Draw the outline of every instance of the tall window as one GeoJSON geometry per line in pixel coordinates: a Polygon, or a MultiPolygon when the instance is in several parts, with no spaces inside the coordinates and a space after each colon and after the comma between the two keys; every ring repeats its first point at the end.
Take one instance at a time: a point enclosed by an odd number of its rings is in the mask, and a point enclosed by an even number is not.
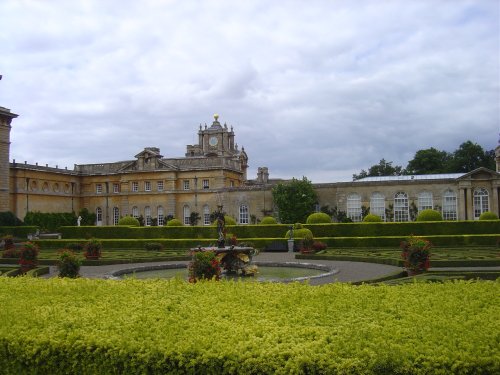
{"type": "Polygon", "coordinates": [[[371,195],[370,204],[370,213],[379,216],[384,222],[385,220],[385,198],[381,193],[377,192],[376,192],[371,195]]]}
{"type": "Polygon", "coordinates": [[[183,208],[183,221],[184,225],[190,225],[190,210],[189,206],[185,205],[183,208]]]}
{"type": "Polygon", "coordinates": [[[139,188],[139,185],[137,181],[133,181],[135,182],[132,182],[132,192],[138,192],[139,188]]]}
{"type": "Polygon", "coordinates": [[[210,210],[208,205],[205,205],[203,209],[203,221],[204,225],[209,225],[211,224],[210,215],[210,210]]]}
{"type": "Polygon", "coordinates": [[[394,221],[397,222],[401,222],[408,221],[409,219],[409,208],[408,197],[406,193],[402,192],[399,192],[395,194],[394,201],[394,221]]]}
{"type": "Polygon", "coordinates": [[[151,226],[152,222],[151,213],[151,208],[150,206],[146,206],[145,209],[145,225],[147,226],[151,226]]]}
{"type": "Polygon", "coordinates": [[[164,189],[164,182],[162,181],[157,181],[157,191],[163,191],[164,189]]]}
{"type": "Polygon", "coordinates": [[[418,198],[418,212],[421,212],[422,210],[429,209],[433,209],[433,197],[431,192],[424,191],[424,192],[419,193],[418,198]]]}
{"type": "Polygon", "coordinates": [[[487,190],[483,188],[478,188],[474,190],[473,202],[474,212],[474,219],[479,219],[480,215],[484,212],[489,211],[489,195],[487,190]]]}
{"type": "Polygon", "coordinates": [[[157,221],[158,226],[163,226],[164,224],[164,213],[163,208],[162,206],[158,206],[157,211],[157,217],[158,223],[157,221]]]}
{"type": "Polygon", "coordinates": [[[209,180],[207,179],[203,179],[202,181],[202,185],[203,189],[209,189],[209,180]]]}
{"type": "Polygon", "coordinates": [[[185,190],[189,190],[190,188],[189,180],[183,180],[183,189],[185,190]]]}
{"type": "Polygon", "coordinates": [[[146,192],[150,192],[151,190],[151,182],[149,181],[145,181],[145,186],[144,184],[145,190],[146,192]]]}
{"type": "Polygon", "coordinates": [[[347,217],[351,219],[352,221],[357,222],[361,221],[362,217],[361,204],[361,197],[359,194],[353,193],[354,194],[349,194],[347,197],[347,217]]]}
{"type": "Polygon", "coordinates": [[[103,217],[102,212],[102,208],[98,207],[96,209],[96,220],[98,225],[101,225],[102,223],[102,219],[103,217]]]}
{"type": "Polygon", "coordinates": [[[457,220],[457,196],[455,192],[451,190],[448,190],[444,192],[443,197],[443,206],[442,211],[443,219],[446,220],[457,220]]]}
{"type": "Polygon", "coordinates": [[[117,183],[113,183],[113,193],[119,193],[120,191],[120,185],[117,183]]]}
{"type": "Polygon", "coordinates": [[[248,224],[249,222],[248,206],[246,205],[241,205],[239,209],[239,223],[242,224],[248,224]]]}
{"type": "Polygon", "coordinates": [[[135,218],[139,218],[139,211],[137,206],[134,206],[132,209],[132,216],[135,218]]]}
{"type": "Polygon", "coordinates": [[[113,225],[118,225],[118,224],[120,217],[119,209],[118,207],[114,207],[113,210],[113,225]]]}
{"type": "Polygon", "coordinates": [[[103,190],[102,184],[98,183],[97,185],[96,183],[96,194],[102,194],[103,190]]]}

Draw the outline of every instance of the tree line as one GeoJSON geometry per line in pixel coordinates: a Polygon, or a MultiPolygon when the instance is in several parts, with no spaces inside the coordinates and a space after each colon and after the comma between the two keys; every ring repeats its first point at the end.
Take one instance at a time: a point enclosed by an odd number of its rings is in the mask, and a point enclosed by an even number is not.
{"type": "Polygon", "coordinates": [[[377,176],[419,175],[424,174],[449,173],[466,173],[480,167],[484,167],[495,171],[495,150],[485,150],[478,144],[468,140],[460,145],[455,151],[450,152],[439,150],[433,147],[426,149],[418,150],[415,154],[414,158],[410,160],[405,168],[397,165],[393,166],[393,162],[381,159],[379,163],[370,167],[367,171],[363,169],[359,174],[353,174],[353,180],[358,180],[366,177],[377,176]]]}

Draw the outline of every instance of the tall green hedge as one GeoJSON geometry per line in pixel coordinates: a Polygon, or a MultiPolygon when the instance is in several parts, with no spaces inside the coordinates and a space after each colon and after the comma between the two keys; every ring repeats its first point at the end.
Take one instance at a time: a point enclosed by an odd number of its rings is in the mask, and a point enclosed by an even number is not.
{"type": "Polygon", "coordinates": [[[35,233],[39,228],[36,226],[0,226],[0,237],[4,236],[5,235],[11,235],[15,237],[22,238],[27,238],[27,235],[31,233],[35,233]]]}

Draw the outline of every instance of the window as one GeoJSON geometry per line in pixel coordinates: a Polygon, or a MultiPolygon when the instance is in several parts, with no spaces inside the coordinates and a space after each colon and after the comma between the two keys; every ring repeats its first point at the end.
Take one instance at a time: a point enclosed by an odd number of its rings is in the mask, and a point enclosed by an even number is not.
{"type": "Polygon", "coordinates": [[[248,206],[246,205],[241,205],[239,209],[239,223],[242,224],[247,224],[249,223],[248,206]]]}
{"type": "Polygon", "coordinates": [[[347,217],[350,218],[353,222],[357,222],[361,221],[362,217],[361,204],[361,197],[359,194],[353,193],[354,194],[349,194],[347,197],[347,217]]]}
{"type": "Polygon", "coordinates": [[[473,200],[474,214],[474,219],[479,219],[480,215],[485,212],[490,210],[489,209],[489,199],[488,192],[486,189],[482,188],[478,188],[474,190],[473,200]]]}
{"type": "Polygon", "coordinates": [[[100,225],[102,222],[102,208],[98,207],[96,209],[96,220],[98,225],[100,225]]]}
{"type": "Polygon", "coordinates": [[[151,208],[150,206],[146,206],[145,209],[145,226],[151,226],[152,222],[151,213],[151,208]]]}
{"type": "Polygon", "coordinates": [[[446,220],[457,220],[457,197],[456,193],[450,190],[447,190],[443,195],[443,206],[442,211],[443,219],[446,220]]]}
{"type": "Polygon", "coordinates": [[[203,189],[209,189],[209,180],[207,179],[203,179],[202,181],[202,185],[203,189]]]}
{"type": "Polygon", "coordinates": [[[102,194],[103,190],[102,184],[98,183],[100,184],[96,184],[96,194],[102,194]]]}
{"type": "Polygon", "coordinates": [[[379,216],[384,222],[385,220],[385,198],[381,193],[377,192],[376,192],[371,195],[370,204],[370,213],[379,216]]]}
{"type": "Polygon", "coordinates": [[[183,208],[183,221],[184,225],[190,225],[190,211],[189,206],[185,205],[183,208]]]}
{"type": "Polygon", "coordinates": [[[157,191],[163,191],[164,189],[164,182],[162,181],[157,181],[157,191]]]}
{"type": "Polygon", "coordinates": [[[402,192],[399,192],[395,194],[394,199],[394,221],[396,222],[400,222],[409,221],[409,208],[408,197],[406,193],[402,192]]]}
{"type": "Polygon", "coordinates": [[[421,212],[422,210],[429,209],[433,209],[433,197],[431,192],[427,192],[425,191],[418,194],[418,212],[421,212]]]}
{"type": "Polygon", "coordinates": [[[190,188],[189,180],[184,180],[183,183],[183,189],[185,190],[189,190],[190,188]]]}
{"type": "Polygon", "coordinates": [[[145,190],[146,192],[150,192],[151,190],[151,182],[149,181],[145,181],[145,186],[144,184],[145,190]]]}
{"type": "Polygon", "coordinates": [[[205,225],[209,225],[211,224],[210,215],[210,210],[208,205],[205,205],[203,209],[203,224],[205,225]]]}
{"type": "Polygon", "coordinates": [[[113,193],[119,193],[120,191],[120,185],[117,183],[113,183],[113,193]]]}
{"type": "Polygon", "coordinates": [[[118,225],[118,224],[120,217],[119,209],[118,207],[114,207],[113,210],[113,225],[118,225]]]}
{"type": "Polygon", "coordinates": [[[159,226],[163,226],[165,224],[164,219],[164,213],[163,208],[162,206],[158,206],[157,211],[157,225],[159,226]]]}
{"type": "Polygon", "coordinates": [[[235,186],[234,181],[232,180],[230,180],[230,186],[231,188],[235,186]]]}
{"type": "Polygon", "coordinates": [[[137,206],[134,206],[132,209],[132,216],[135,218],[139,218],[139,211],[137,206]]]}
{"type": "Polygon", "coordinates": [[[139,185],[137,181],[133,181],[135,182],[132,182],[132,192],[138,192],[139,188],[139,185]]]}

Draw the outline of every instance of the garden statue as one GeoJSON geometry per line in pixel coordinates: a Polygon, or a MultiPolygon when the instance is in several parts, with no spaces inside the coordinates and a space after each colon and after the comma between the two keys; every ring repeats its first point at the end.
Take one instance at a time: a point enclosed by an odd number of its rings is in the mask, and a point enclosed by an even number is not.
{"type": "Polygon", "coordinates": [[[218,248],[224,248],[225,246],[225,220],[224,215],[222,211],[222,206],[219,206],[219,209],[217,215],[217,226],[218,238],[217,242],[218,248]]]}
{"type": "Polygon", "coordinates": [[[77,221],[77,226],[80,226],[81,224],[82,217],[80,216],[78,216],[77,221]]]}

